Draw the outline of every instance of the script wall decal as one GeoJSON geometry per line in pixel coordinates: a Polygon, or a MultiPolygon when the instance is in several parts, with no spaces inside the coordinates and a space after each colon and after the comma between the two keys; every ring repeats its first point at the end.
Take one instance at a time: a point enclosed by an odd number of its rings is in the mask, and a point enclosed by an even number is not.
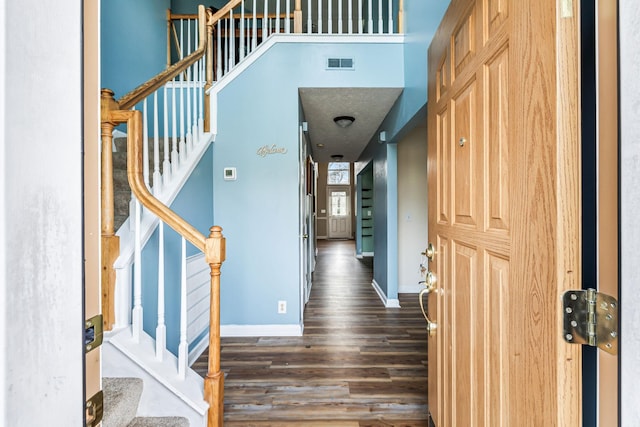
{"type": "Polygon", "coordinates": [[[265,145],[259,148],[256,153],[259,156],[264,158],[268,155],[277,154],[285,154],[287,153],[287,149],[283,147],[278,147],[274,144],[270,146],[269,145],[265,145]]]}

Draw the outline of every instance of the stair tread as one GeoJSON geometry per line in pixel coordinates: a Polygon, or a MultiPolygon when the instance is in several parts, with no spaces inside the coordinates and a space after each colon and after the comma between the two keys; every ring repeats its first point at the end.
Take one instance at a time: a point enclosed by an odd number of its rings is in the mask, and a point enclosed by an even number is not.
{"type": "Polygon", "coordinates": [[[189,422],[187,418],[181,417],[136,417],[129,423],[127,427],[189,427],[189,422]]]}
{"type": "Polygon", "coordinates": [[[139,378],[124,377],[122,378],[103,378],[104,410],[102,425],[104,427],[120,427],[127,426],[135,417],[143,387],[143,381],[139,378]]]}

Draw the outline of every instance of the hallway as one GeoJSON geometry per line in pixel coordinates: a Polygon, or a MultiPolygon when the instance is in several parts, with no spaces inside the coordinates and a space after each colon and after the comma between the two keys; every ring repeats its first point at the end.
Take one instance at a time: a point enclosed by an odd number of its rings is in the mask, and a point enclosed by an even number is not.
{"type": "MultiPolygon", "coordinates": [[[[415,294],[400,294],[401,309],[385,309],[372,286],[372,259],[356,260],[354,241],[322,241],[318,241],[318,254],[310,300],[306,307],[304,337],[222,338],[222,368],[225,373],[225,426],[331,426],[335,427],[392,426],[418,427],[427,425],[427,404],[426,328],[415,294]]],[[[192,367],[202,375],[206,375],[206,352],[192,367]]]]}

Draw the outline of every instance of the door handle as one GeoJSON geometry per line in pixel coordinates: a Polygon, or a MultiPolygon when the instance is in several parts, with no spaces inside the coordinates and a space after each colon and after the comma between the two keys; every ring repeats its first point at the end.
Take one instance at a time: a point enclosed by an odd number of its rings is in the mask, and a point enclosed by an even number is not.
{"type": "Polygon", "coordinates": [[[422,254],[422,255],[426,256],[429,261],[433,261],[435,254],[437,253],[433,244],[429,242],[428,246],[422,254]]]}
{"type": "Polygon", "coordinates": [[[426,320],[427,324],[427,331],[430,337],[431,336],[435,335],[437,328],[437,323],[430,320],[425,310],[423,302],[423,296],[435,290],[436,277],[430,270],[427,274],[427,280],[424,282],[428,285],[419,294],[419,301],[421,310],[426,320]]]}

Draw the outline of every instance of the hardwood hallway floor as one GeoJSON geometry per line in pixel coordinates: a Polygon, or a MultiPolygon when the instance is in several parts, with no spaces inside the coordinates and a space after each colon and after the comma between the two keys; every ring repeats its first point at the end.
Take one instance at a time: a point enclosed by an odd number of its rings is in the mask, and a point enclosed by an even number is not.
{"type": "MultiPolygon", "coordinates": [[[[370,427],[394,426],[417,427],[427,426],[427,370],[426,327],[415,294],[400,295],[401,309],[385,309],[372,286],[372,260],[356,260],[354,241],[318,241],[319,250],[310,299],[306,307],[304,319],[304,337],[222,338],[222,367],[225,374],[225,426],[293,426],[370,427]]],[[[202,375],[206,375],[206,352],[193,366],[202,375]]]]}

